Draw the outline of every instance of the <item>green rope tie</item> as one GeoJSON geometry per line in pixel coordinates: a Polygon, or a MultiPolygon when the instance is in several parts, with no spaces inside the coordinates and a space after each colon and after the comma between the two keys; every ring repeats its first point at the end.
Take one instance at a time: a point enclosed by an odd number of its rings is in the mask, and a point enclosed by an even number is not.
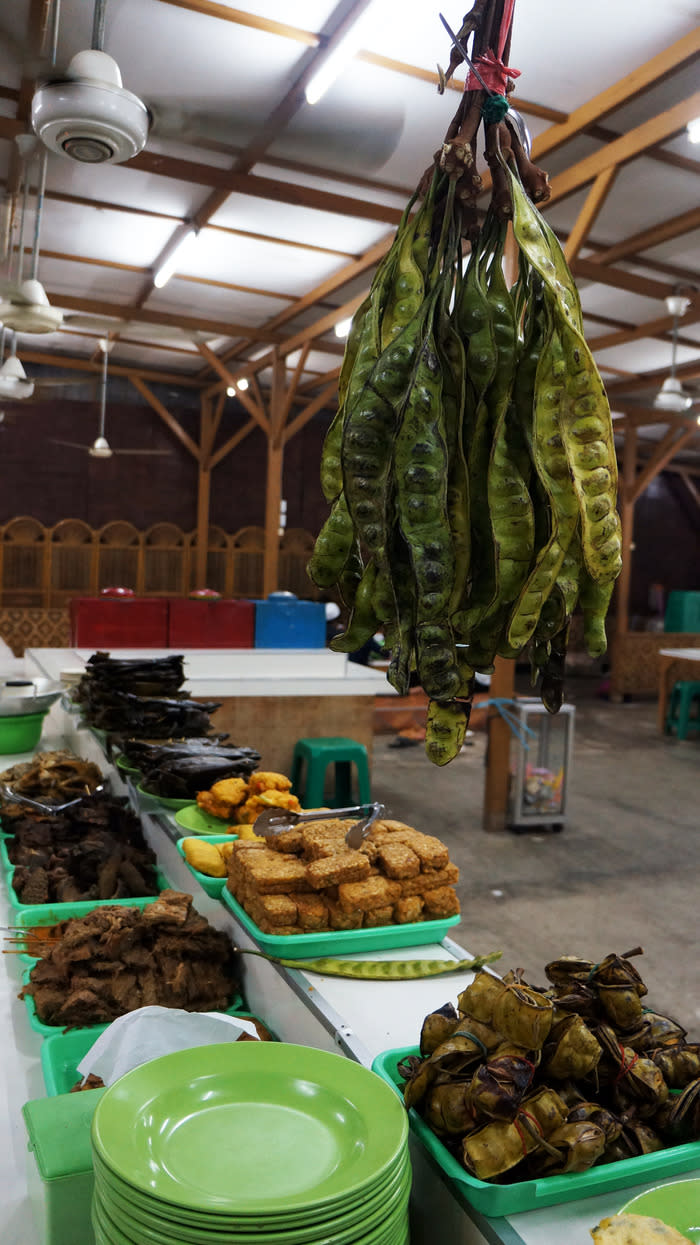
{"type": "Polygon", "coordinates": [[[481,114],[485,124],[496,124],[502,121],[509,109],[509,103],[505,95],[494,94],[487,97],[482,107],[481,114]]]}

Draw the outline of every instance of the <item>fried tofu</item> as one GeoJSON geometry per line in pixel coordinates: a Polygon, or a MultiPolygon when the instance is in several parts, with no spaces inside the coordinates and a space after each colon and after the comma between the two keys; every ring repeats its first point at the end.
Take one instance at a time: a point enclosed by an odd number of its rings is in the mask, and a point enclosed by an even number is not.
{"type": "Polygon", "coordinates": [[[328,906],[320,896],[315,894],[303,894],[296,897],[297,921],[303,929],[317,931],[328,927],[329,917],[328,906]]]}
{"type": "Polygon", "coordinates": [[[339,887],[339,902],[342,908],[348,912],[359,909],[365,912],[395,904],[401,896],[401,888],[398,882],[379,876],[372,876],[363,881],[342,883],[339,887]]]}
{"type": "Polygon", "coordinates": [[[302,826],[295,826],[278,834],[270,835],[267,841],[269,847],[276,851],[291,854],[301,855],[304,846],[302,826]]]}
{"type": "Polygon", "coordinates": [[[236,809],[236,820],[240,822],[248,822],[254,824],[256,818],[265,808],[276,807],[297,812],[301,811],[301,807],[297,797],[286,791],[279,791],[271,790],[249,796],[245,803],[236,809]]]}
{"type": "Polygon", "coordinates": [[[258,913],[273,925],[295,925],[298,921],[297,904],[290,894],[260,894],[255,901],[249,901],[254,910],[252,914],[257,919],[258,913]]]}
{"type": "Polygon", "coordinates": [[[427,835],[414,831],[412,836],[407,841],[412,849],[420,859],[422,869],[428,868],[439,869],[445,868],[449,863],[449,855],[447,847],[435,836],[427,835]]]}
{"type": "Polygon", "coordinates": [[[306,876],[306,867],[296,856],[278,853],[265,848],[244,859],[244,881],[261,894],[278,894],[302,892],[309,892],[311,888],[306,876]]]}
{"type": "Polygon", "coordinates": [[[394,910],[392,905],[386,906],[374,909],[365,913],[364,920],[364,926],[367,928],[373,928],[393,923],[393,914],[394,910]]]}
{"type": "Polygon", "coordinates": [[[394,919],[398,924],[415,923],[422,919],[424,903],[420,896],[401,897],[397,902],[394,908],[394,919]]]}
{"type": "Polygon", "coordinates": [[[314,860],[307,864],[305,868],[306,878],[314,890],[343,883],[354,883],[368,877],[370,870],[370,865],[366,856],[350,849],[346,849],[331,856],[314,860]]]}
{"type": "Polygon", "coordinates": [[[303,850],[307,859],[312,860],[328,857],[336,853],[346,850],[345,837],[353,823],[351,819],[331,819],[303,826],[303,850]]]}
{"type": "Polygon", "coordinates": [[[355,909],[348,911],[342,908],[337,900],[329,899],[327,901],[330,928],[336,930],[348,930],[361,928],[363,924],[364,913],[359,909],[355,909]]]}
{"type": "Polygon", "coordinates": [[[415,851],[405,843],[394,843],[389,842],[381,844],[378,848],[377,859],[387,876],[393,879],[401,879],[413,877],[420,873],[421,862],[415,851]]]}
{"type": "Polygon", "coordinates": [[[460,902],[453,887],[445,886],[423,893],[426,919],[435,919],[457,915],[460,911],[460,902]]]}
{"type": "Polygon", "coordinates": [[[424,870],[415,877],[402,880],[401,885],[401,891],[403,896],[423,895],[426,891],[447,885],[454,885],[459,879],[459,868],[451,862],[443,869],[430,869],[424,870]]]}

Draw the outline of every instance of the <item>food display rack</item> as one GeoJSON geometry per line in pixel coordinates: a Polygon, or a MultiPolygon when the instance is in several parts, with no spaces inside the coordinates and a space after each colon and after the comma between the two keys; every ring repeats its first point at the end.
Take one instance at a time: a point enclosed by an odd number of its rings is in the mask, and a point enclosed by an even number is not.
{"type": "MultiPolygon", "coordinates": [[[[469,972],[415,981],[378,982],[329,977],[286,969],[254,956],[244,956],[243,979],[247,1008],[263,1017],[280,1039],[342,1054],[369,1067],[381,1051],[415,1044],[424,1015],[454,998],[473,978],[469,972]]],[[[411,1138],[411,1155],[414,1175],[411,1205],[411,1245],[432,1245],[437,1236],[458,1245],[590,1245],[590,1228],[646,1186],[606,1193],[603,1179],[599,1196],[499,1218],[488,1218],[474,1210],[448,1181],[419,1142],[411,1138]]],[[[21,1110],[26,1100],[44,1096],[39,1036],[30,1029],[26,1007],[15,998],[21,986],[21,957],[7,957],[0,978],[0,1033],[2,1037],[3,1100],[0,1105],[0,1189],[3,1207],[2,1245],[45,1245],[33,1220],[27,1193],[27,1138],[21,1110]]],[[[40,745],[42,750],[65,747],[99,764],[109,775],[114,794],[127,794],[141,813],[146,840],[156,852],[159,866],[174,886],[192,893],[196,907],[215,927],[227,931],[238,947],[256,949],[254,940],[225,905],[205,893],[176,847],[183,830],[163,806],[144,808],[132,779],[107,763],[99,738],[81,726],[77,715],[57,703],[51,711],[40,745]]],[[[438,944],[362,954],[364,959],[464,959],[470,954],[447,936],[438,944]]],[[[14,922],[4,884],[0,889],[0,925],[14,922]]],[[[478,930],[470,930],[467,939],[481,952],[478,930]]],[[[25,758],[0,758],[0,769],[25,758]]]]}

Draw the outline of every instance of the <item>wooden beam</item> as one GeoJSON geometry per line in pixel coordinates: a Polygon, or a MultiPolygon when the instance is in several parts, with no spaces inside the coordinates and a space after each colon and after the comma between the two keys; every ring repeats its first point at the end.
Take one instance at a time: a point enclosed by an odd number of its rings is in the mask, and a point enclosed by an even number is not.
{"type": "MultiPolygon", "coordinates": [[[[235,380],[233,376],[210,347],[201,341],[198,347],[202,355],[221,378],[227,388],[235,386],[235,380]]],[[[269,434],[270,426],[268,418],[263,409],[244,391],[237,389],[235,394],[249,413],[265,433],[269,434]]]]}
{"type": "Polygon", "coordinates": [[[199,464],[200,458],[200,450],[195,442],[139,376],[133,375],[130,378],[133,385],[166,425],[177,439],[182,443],[199,464]]]}
{"type": "Polygon", "coordinates": [[[623,456],[623,468],[620,492],[621,505],[622,569],[617,583],[616,632],[619,638],[627,633],[629,622],[629,600],[631,580],[631,559],[633,543],[634,503],[633,493],[636,476],[637,454],[637,431],[635,425],[628,425],[625,430],[625,438],[623,456]]]}
{"type": "MultiPolygon", "coordinates": [[[[508,802],[509,798],[511,729],[505,719],[494,706],[488,710],[487,732],[488,736],[482,822],[483,829],[488,832],[504,832],[507,826],[508,802]]],[[[515,661],[496,657],[489,692],[489,697],[513,700],[514,694],[515,661]]]]}
{"type": "Polygon", "coordinates": [[[594,260],[577,258],[572,265],[572,271],[574,275],[589,281],[603,284],[645,297],[663,299],[674,291],[674,286],[630,273],[615,267],[605,267],[594,260]]]}
{"type": "Polygon", "coordinates": [[[337,380],[333,378],[323,389],[285,429],[283,436],[285,445],[290,440],[327,404],[337,390],[337,380]]]}
{"type": "MultiPolygon", "coordinates": [[[[662,146],[650,147],[645,154],[646,158],[692,173],[696,176],[700,175],[700,161],[689,158],[669,150],[662,146]]],[[[601,125],[592,125],[586,129],[585,133],[589,136],[604,142],[611,142],[621,137],[620,132],[601,125]]]]}
{"type": "Polygon", "coordinates": [[[700,114],[700,91],[662,113],[634,128],[620,138],[588,156],[552,179],[550,198],[544,206],[548,206],[566,197],[591,181],[607,168],[616,165],[622,165],[642,154],[650,147],[681,132],[689,121],[700,114]]]}
{"type": "Polygon", "coordinates": [[[597,121],[626,104],[694,59],[700,52],[700,26],[669,46],[569,114],[565,121],[553,126],[535,139],[533,145],[533,159],[537,160],[547,153],[552,152],[597,121]]]}
{"type": "Polygon", "coordinates": [[[700,207],[661,222],[651,228],[644,230],[598,252],[595,257],[595,265],[607,265],[634,256],[639,252],[649,249],[667,241],[683,235],[700,227],[700,207]]]}
{"type": "Polygon", "coordinates": [[[207,586],[206,579],[208,552],[211,476],[210,468],[205,469],[200,462],[198,468],[197,514],[195,568],[196,588],[203,588],[207,586]]]}
{"type": "Polygon", "coordinates": [[[254,429],[259,426],[255,420],[251,419],[227,440],[216,452],[212,454],[210,461],[210,470],[212,470],[254,429]]]}
{"type": "Polygon", "coordinates": [[[229,7],[214,0],[160,0],[160,2],[206,16],[244,26],[299,42],[311,47],[319,46],[320,37],[313,33],[287,24],[229,7]]]}
{"type": "MultiPolygon", "coordinates": [[[[628,342],[645,338],[653,338],[671,332],[675,321],[675,317],[667,315],[633,328],[612,333],[588,340],[589,347],[594,351],[602,351],[628,342]]],[[[698,322],[700,318],[700,307],[686,313],[683,322],[686,327],[698,322]]]]}
{"type": "Polygon", "coordinates": [[[628,416],[626,424],[633,423],[638,426],[645,426],[663,424],[670,424],[684,428],[688,428],[688,416],[672,413],[618,398],[612,396],[611,403],[615,412],[623,413],[628,416]]]}
{"type": "Polygon", "coordinates": [[[678,473],[680,476],[686,489],[698,508],[700,508],[700,491],[693,481],[688,471],[681,468],[678,473]]]}
{"type": "Polygon", "coordinates": [[[341,368],[339,367],[328,372],[316,375],[307,381],[299,385],[298,390],[298,394],[300,397],[307,394],[315,389],[324,382],[328,383],[332,380],[337,380],[340,374],[341,368]]]}
{"type": "MultiPolygon", "coordinates": [[[[668,374],[668,366],[641,373],[631,379],[613,383],[607,387],[609,395],[624,395],[651,387],[657,383],[663,381],[668,374]]],[[[680,381],[694,379],[700,376],[700,358],[689,363],[679,365],[676,369],[676,374],[680,381]]]]}
{"type": "Polygon", "coordinates": [[[134,320],[148,324],[156,324],[179,329],[192,333],[205,332],[217,337],[247,336],[256,341],[269,342],[279,340],[279,335],[252,326],[143,308],[134,309],[127,305],[112,303],[102,300],[71,296],[64,293],[52,291],[46,293],[52,304],[63,309],[79,311],[111,318],[121,321],[134,320]]]}
{"type": "MultiPolygon", "coordinates": [[[[46,352],[27,350],[21,347],[18,351],[18,356],[23,363],[32,363],[71,370],[90,372],[98,376],[102,366],[92,363],[89,359],[71,357],[60,353],[52,354],[46,352]]],[[[201,388],[199,382],[194,378],[182,373],[150,370],[145,368],[110,363],[110,374],[125,376],[131,380],[132,375],[153,383],[173,384],[188,388],[201,388]]]]}
{"type": "Polygon", "coordinates": [[[598,175],[592,185],[566,242],[563,252],[570,266],[576,259],[605,202],[615,180],[618,172],[617,166],[612,166],[598,175]]]}
{"type": "Polygon", "coordinates": [[[672,458],[694,438],[700,434],[700,428],[694,423],[678,436],[679,429],[675,427],[671,428],[659,443],[654,453],[648,460],[642,472],[636,478],[631,495],[631,502],[635,503],[653,480],[672,458]]]}
{"type": "Polygon", "coordinates": [[[296,396],[299,382],[303,373],[304,367],[311,348],[311,341],[304,344],[301,348],[298,361],[291,379],[287,385],[282,405],[281,426],[285,425],[293,402],[296,396]]]}

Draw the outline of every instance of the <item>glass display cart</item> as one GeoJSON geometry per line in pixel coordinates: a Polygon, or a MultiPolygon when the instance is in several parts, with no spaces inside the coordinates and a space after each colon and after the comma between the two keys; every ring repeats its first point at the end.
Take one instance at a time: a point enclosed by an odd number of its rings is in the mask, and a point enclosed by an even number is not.
{"type": "Polygon", "coordinates": [[[541,826],[548,826],[554,831],[563,830],[568,814],[568,790],[572,766],[575,707],[570,704],[564,704],[557,715],[551,715],[538,698],[516,698],[513,710],[516,724],[516,748],[515,763],[511,770],[508,824],[517,834],[541,826]]]}

